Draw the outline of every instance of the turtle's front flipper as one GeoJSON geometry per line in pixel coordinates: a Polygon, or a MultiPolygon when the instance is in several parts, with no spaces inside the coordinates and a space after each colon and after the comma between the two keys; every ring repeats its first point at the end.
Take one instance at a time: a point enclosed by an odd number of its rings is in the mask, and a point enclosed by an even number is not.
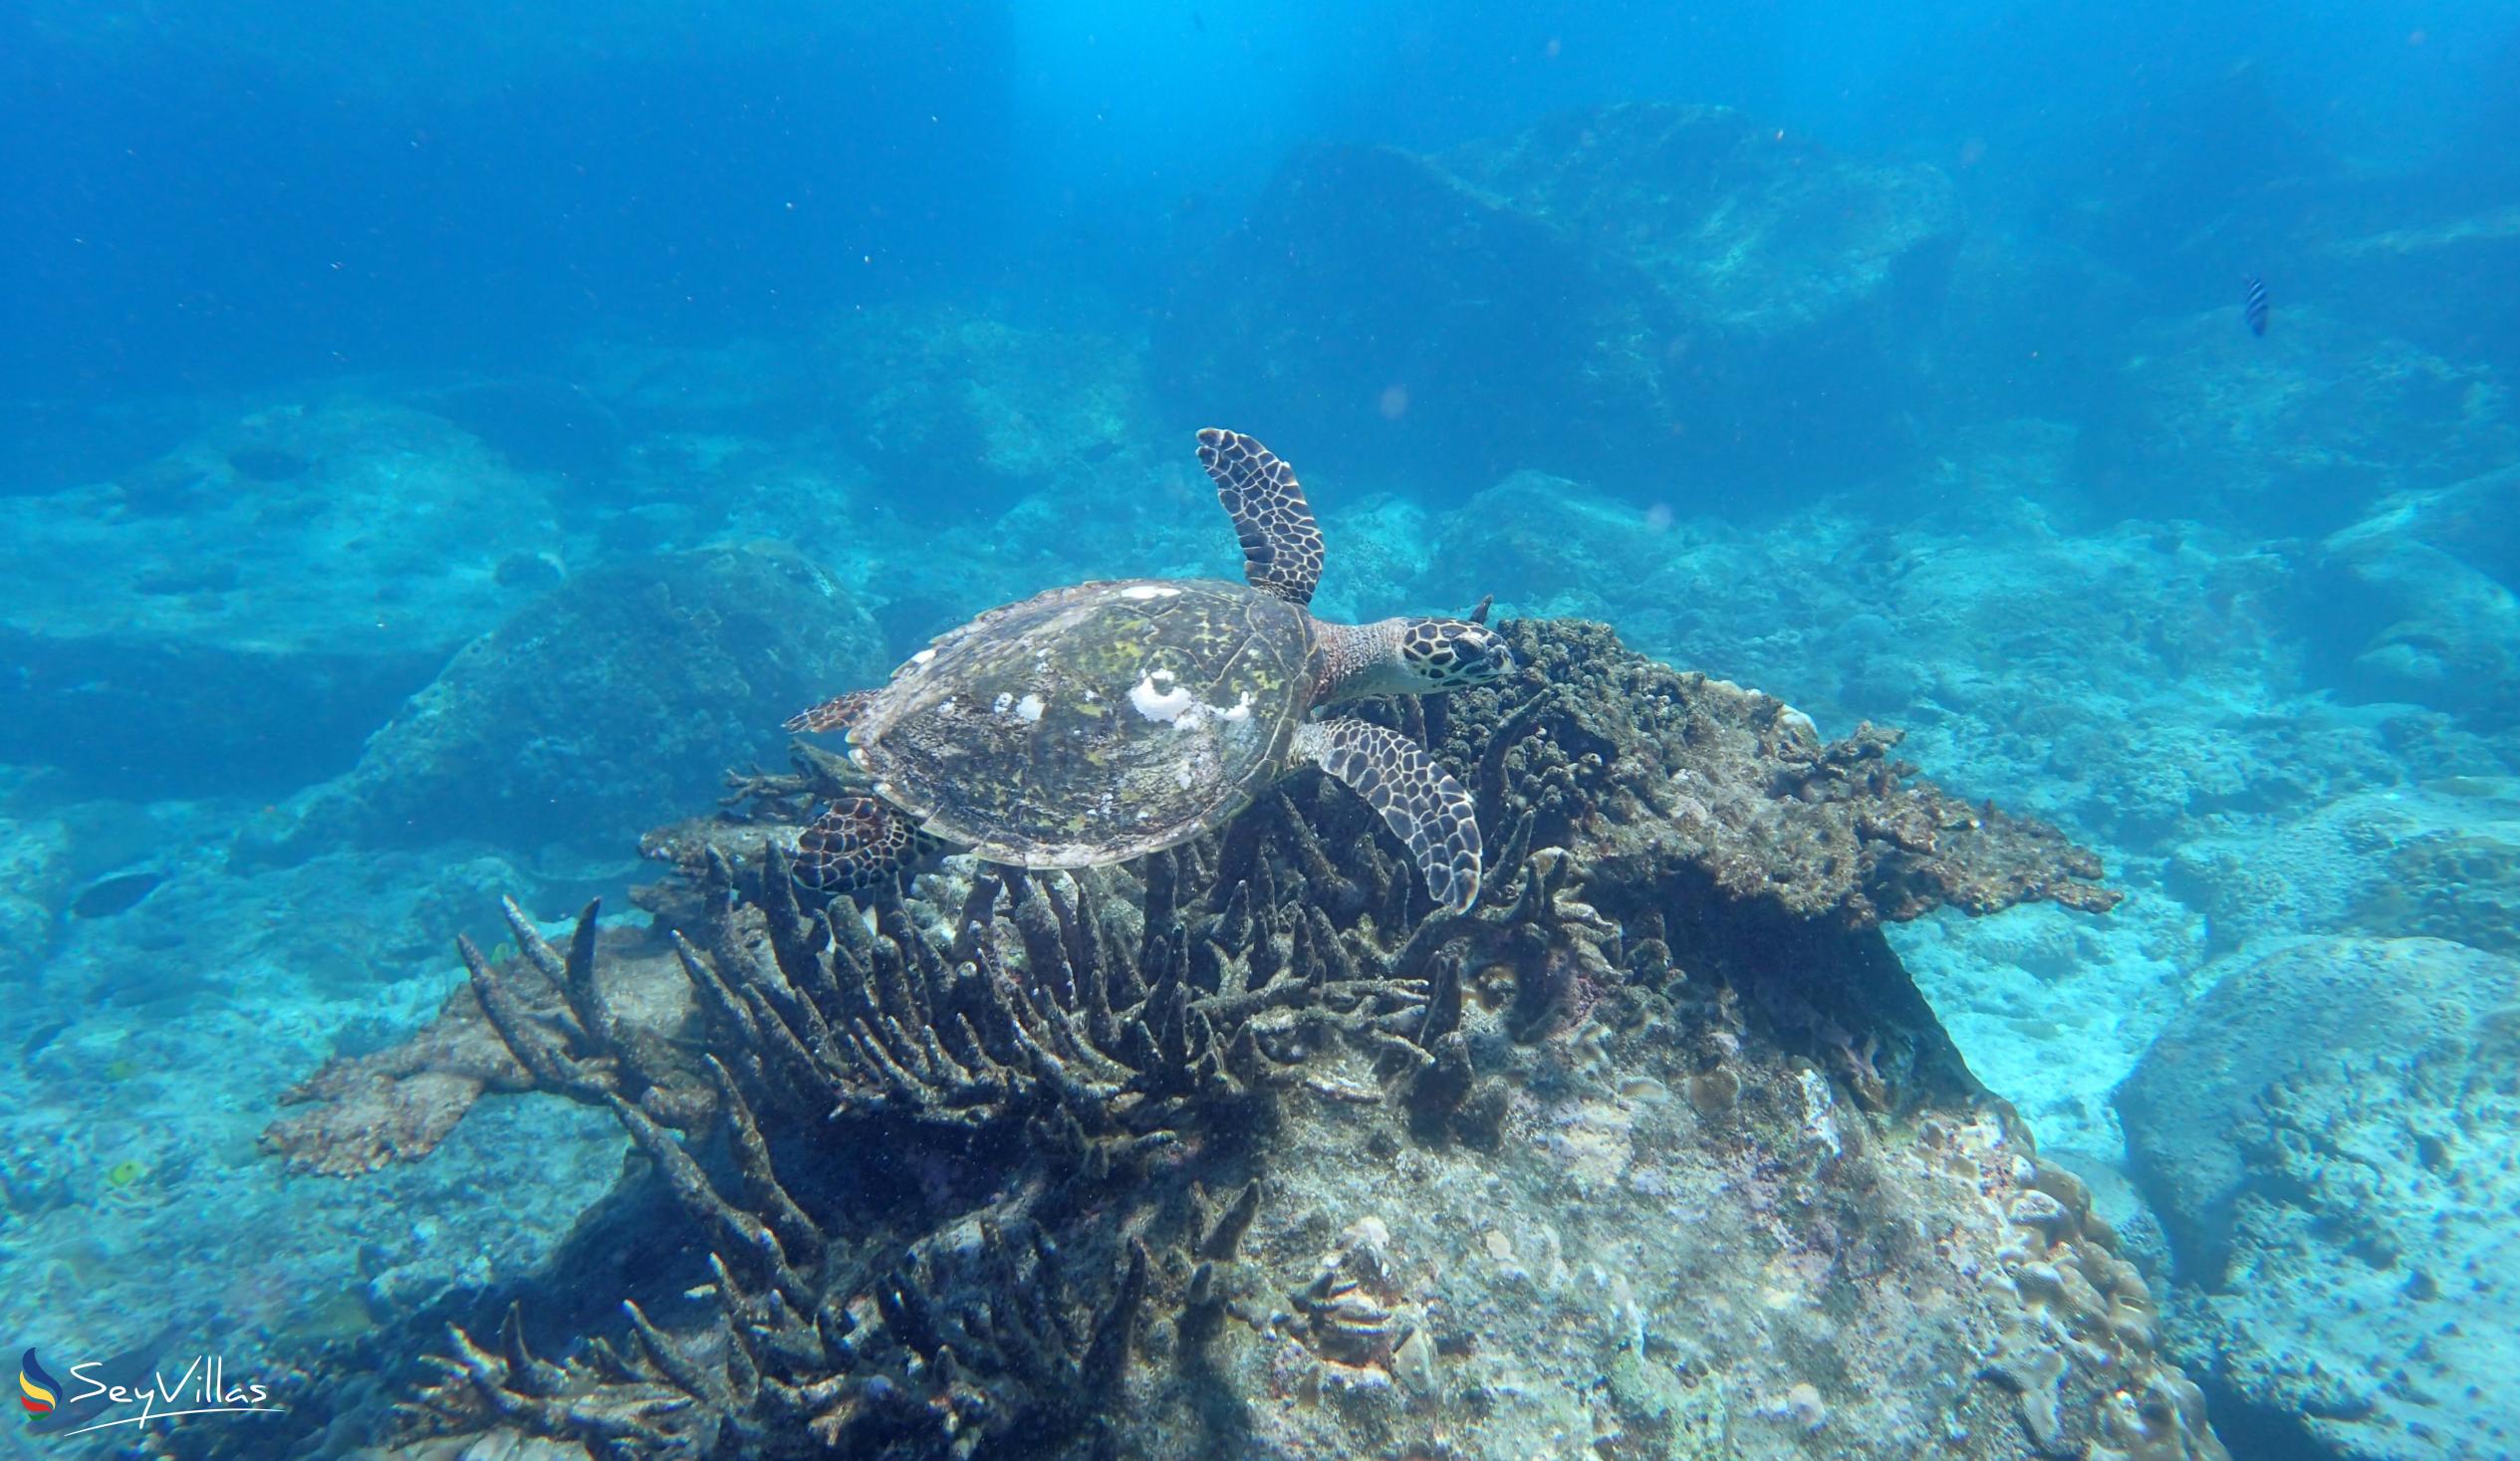
{"type": "Polygon", "coordinates": [[[1290,466],[1249,435],[1211,427],[1197,432],[1199,460],[1217,486],[1219,499],[1231,516],[1246,559],[1246,581],[1254,588],[1302,607],[1309,606],[1324,567],[1324,543],[1302,489],[1290,466]]]}
{"type": "Polygon", "coordinates": [[[784,721],[783,728],[791,732],[813,733],[846,728],[872,700],[877,692],[872,690],[860,690],[846,693],[816,705],[784,721]]]}
{"type": "Polygon", "coordinates": [[[1307,723],[1297,730],[1296,757],[1316,763],[1366,799],[1410,850],[1438,906],[1447,912],[1464,912],[1475,898],[1480,881],[1482,843],[1471,795],[1418,745],[1392,730],[1364,721],[1344,718],[1307,723]]]}
{"type": "Polygon", "coordinates": [[[903,814],[877,798],[860,796],[837,799],[800,834],[792,872],[797,883],[826,895],[856,893],[896,881],[924,859],[945,851],[945,844],[916,828],[903,814]]]}

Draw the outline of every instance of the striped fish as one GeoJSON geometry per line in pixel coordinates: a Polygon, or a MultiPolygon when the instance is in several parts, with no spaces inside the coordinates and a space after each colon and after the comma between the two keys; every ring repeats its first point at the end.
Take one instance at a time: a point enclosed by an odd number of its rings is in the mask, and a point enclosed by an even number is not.
{"type": "Polygon", "coordinates": [[[2253,336],[2263,337],[2267,331],[2269,319],[2269,294],[2260,276],[2251,275],[2246,278],[2244,286],[2244,319],[2253,336]]]}

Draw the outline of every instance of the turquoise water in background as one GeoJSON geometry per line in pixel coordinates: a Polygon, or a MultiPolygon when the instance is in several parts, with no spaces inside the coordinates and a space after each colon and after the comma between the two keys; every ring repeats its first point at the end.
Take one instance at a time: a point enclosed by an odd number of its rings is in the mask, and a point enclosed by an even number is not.
{"type": "MultiPolygon", "coordinates": [[[[2520,4],[1729,6],[1326,4],[744,5],[10,4],[0,14],[0,975],[17,1018],[0,1050],[0,1338],[102,1355],[175,1323],[268,1357],[354,1335],[531,1266],[619,1171],[619,1131],[562,1101],[485,1103],[433,1158],[350,1183],[285,1175],[255,1146],[278,1093],[332,1057],[392,1046],[458,985],[450,938],[499,939],[498,896],[550,913],[645,879],[637,833],[711,805],[726,767],[783,760],[779,721],[989,606],[1088,576],[1230,574],[1234,548],[1189,449],[1198,426],[1252,431],[1301,470],[1330,545],[1326,615],[1498,610],[1605,618],[1641,650],[1782,695],[1833,735],[1879,720],[1942,783],[2051,820],[2102,854],[2131,899],[2105,921],[2046,907],[1900,928],[1894,940],[1977,1072],[2114,1201],[2165,1271],[2182,1241],[2142,1215],[2162,1179],[2112,1096],[2185,1011],[2307,958],[2483,1015],[2512,1001],[2520,894],[2520,4]],[[2250,278],[2271,300],[2263,336],[2243,318],[2250,278]]],[[[2192,1315],[2191,1369],[2288,1333],[2331,1369],[2403,1366],[2415,1335],[2341,1306],[2314,1235],[2192,1315]]],[[[2488,1278],[2520,1251],[2509,1131],[2465,1130],[2475,1175],[2438,1203],[2394,1167],[2435,1118],[2410,1088],[2402,1129],[2370,1133],[2368,1224],[2420,1228],[2488,1278]]],[[[2252,1386],[2240,1363],[2208,1388],[2236,1455],[2367,1455],[2300,1427],[2300,1389],[2252,1386]]],[[[2506,1270],[2467,1296],[2468,1373],[2519,1319],[2506,1270]]],[[[2448,1390],[2433,1455],[2473,1450],[2513,1400],[2448,1390]]]]}

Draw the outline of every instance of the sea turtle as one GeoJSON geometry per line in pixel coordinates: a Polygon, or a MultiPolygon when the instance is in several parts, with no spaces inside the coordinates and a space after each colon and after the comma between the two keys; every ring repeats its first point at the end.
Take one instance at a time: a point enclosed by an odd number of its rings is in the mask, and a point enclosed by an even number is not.
{"type": "Polygon", "coordinates": [[[1404,616],[1357,626],[1321,621],[1307,611],[1324,564],[1323,541],[1293,470],[1250,435],[1213,428],[1199,431],[1197,453],[1236,527],[1248,582],[1126,579],[1061,588],[990,611],[932,641],[879,689],[842,694],[787,721],[792,732],[846,731],[850,755],[874,794],[838,798],[800,835],[794,875],[820,892],[857,892],[896,878],[929,855],[961,849],[989,861],[1042,869],[1126,861],[1214,831],[1294,769],[1316,764],[1366,798],[1410,851],[1437,905],[1460,911],[1475,898],[1482,865],[1473,798],[1417,744],[1392,730],[1355,718],[1310,719],[1313,707],[1363,696],[1441,691],[1496,680],[1514,667],[1507,645],[1483,622],[1404,616]]]}

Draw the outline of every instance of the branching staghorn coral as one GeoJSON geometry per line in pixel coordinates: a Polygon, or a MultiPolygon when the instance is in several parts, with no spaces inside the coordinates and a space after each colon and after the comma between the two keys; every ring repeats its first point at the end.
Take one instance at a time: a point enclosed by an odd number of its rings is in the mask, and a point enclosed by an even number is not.
{"type": "MultiPolygon", "coordinates": [[[[443,1421],[508,1423],[627,1456],[905,1448],[900,1454],[976,1455],[1018,1420],[1032,1440],[1082,1424],[1078,1401],[1119,1358],[1147,1282],[1144,1250],[1130,1241],[1112,1275],[1069,1275],[1044,1223],[1063,1225],[1194,1134],[1211,1133],[1300,1072],[1306,1046],[1333,1038],[1409,1044],[1428,1037],[1427,981],[1398,974],[1399,951],[1359,958],[1324,913],[1281,888],[1265,857],[1220,901],[1186,902],[1183,885],[1221,886],[1204,849],[1154,855],[1134,871],[1042,876],[988,868],[972,877],[949,927],[919,928],[903,899],[811,909],[796,902],[783,849],[771,842],[747,877],[713,849],[700,855],[698,937],[669,936],[698,1013],[699,1043],[646,1039],[614,1014],[597,971],[594,907],[564,951],[546,944],[521,908],[508,909],[523,968],[562,999],[536,1003],[467,942],[461,946],[476,1000],[540,1090],[610,1107],[708,1243],[717,1330],[672,1337],[630,1309],[634,1346],[558,1367],[523,1353],[514,1321],[496,1353],[461,1333],[425,1407],[443,1421]],[[1022,1147],[1027,1183],[910,1242],[906,1260],[879,1262],[861,1233],[837,1232],[827,1183],[800,1186],[787,1168],[824,1148],[1022,1147]],[[1021,1293],[1032,1309],[1007,1314],[1003,1296],[1021,1293]]],[[[1227,1258],[1258,1201],[1257,1185],[1182,1245],[1204,1265],[1227,1258]]],[[[1413,885],[1396,857],[1385,869],[1389,887],[1413,885]]]]}
{"type": "MultiPolygon", "coordinates": [[[[511,904],[517,959],[499,965],[465,944],[470,1027],[496,1032],[518,1084],[611,1110],[682,1217],[706,1278],[692,1296],[653,1286],[626,1300],[620,1329],[559,1359],[533,1354],[514,1315],[491,1341],[457,1330],[412,1414],[429,1431],[553,1436],[603,1457],[1086,1455],[1115,1444],[1115,1397],[1163,1353],[1178,1384],[1216,1383],[1200,1357],[1226,1340],[1294,1345],[1344,1385],[1386,1374],[1417,1394],[1436,1384],[1439,1326],[1370,1271],[1371,1231],[1341,1239],[1339,1262],[1296,1289],[1270,1289],[1241,1251],[1275,1177],[1271,1137],[1288,1105],[1391,1111],[1427,1148],[1494,1146],[1511,1105],[1494,1030],[1529,1048],[1600,1034],[1604,1022],[1677,1033],[1685,1096],[1711,1120],[1779,1120],[1770,1072],[1743,1064],[1745,1032],[1794,1043],[1875,1113],[1976,1100],[1975,1088],[1871,925],[1951,902],[1976,912],[2034,896],[2105,909],[2094,861],[2050,830],[1948,797],[1885,755],[1894,737],[1871,731],[1828,745],[1780,701],[1630,655],[1598,625],[1509,623],[1521,678],[1394,715],[1477,790],[1493,851],[1481,898],[1462,914],[1432,914],[1414,871],[1360,802],[1292,781],[1216,835],[1123,866],[1043,875],[981,864],[856,904],[799,902],[786,850],[809,805],[851,785],[846,764],[800,745],[792,772],[741,774],[720,814],[653,833],[645,846],[674,872],[639,895],[655,934],[599,933],[592,906],[562,949],[511,904]]],[[[426,1067],[407,1051],[380,1055],[399,1081],[426,1067]]]]}

